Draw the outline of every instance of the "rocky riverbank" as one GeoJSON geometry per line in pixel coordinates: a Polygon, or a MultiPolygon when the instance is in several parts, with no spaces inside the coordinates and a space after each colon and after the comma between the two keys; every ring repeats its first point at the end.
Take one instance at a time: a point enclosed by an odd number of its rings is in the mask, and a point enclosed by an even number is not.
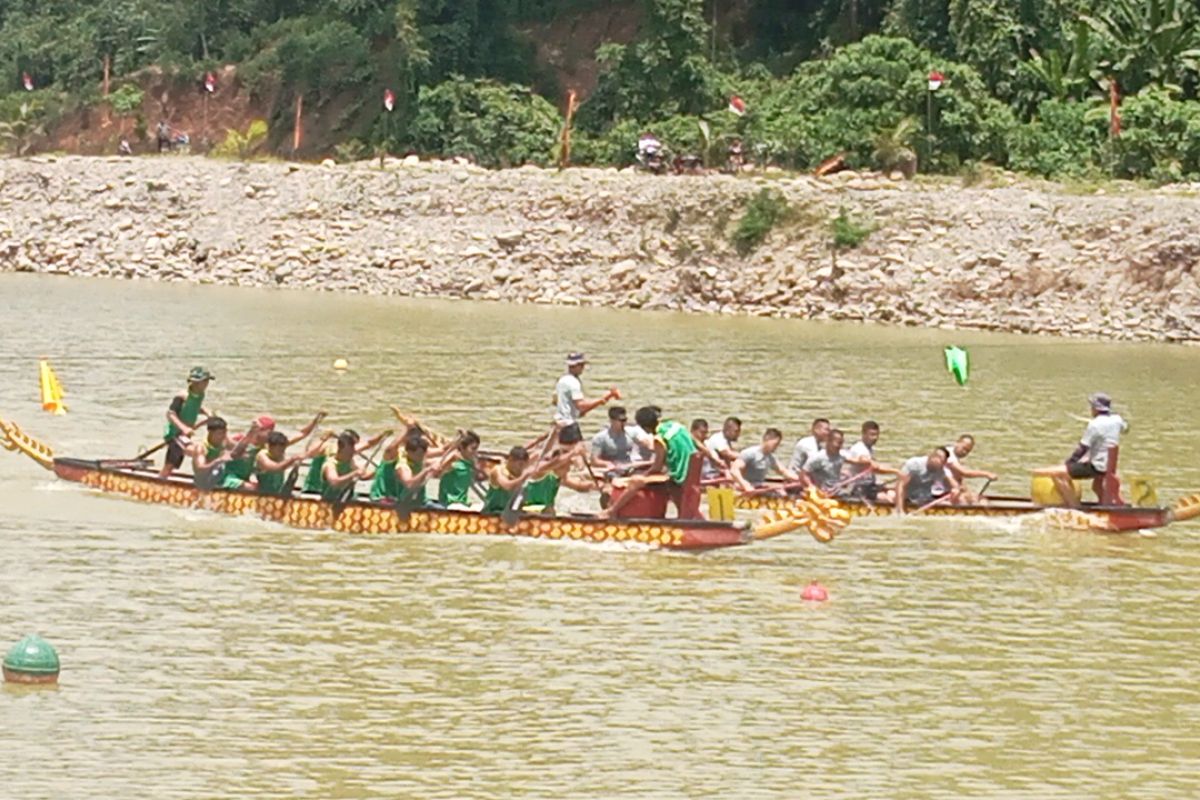
{"type": "Polygon", "coordinates": [[[530,167],[493,173],[465,164],[398,160],[353,164],[237,163],[183,157],[131,158],[46,157],[0,161],[0,270],[522,302],[668,309],[1167,341],[1200,341],[1200,288],[1195,267],[1200,254],[1200,186],[1151,191],[1107,187],[1109,194],[1082,194],[1000,176],[983,188],[843,172],[830,178],[658,177],[605,170],[546,171],[530,167]],[[748,202],[764,185],[777,188],[792,210],[757,249],[742,256],[730,240],[748,202]],[[830,220],[840,213],[873,231],[859,246],[834,251],[830,220]]]}

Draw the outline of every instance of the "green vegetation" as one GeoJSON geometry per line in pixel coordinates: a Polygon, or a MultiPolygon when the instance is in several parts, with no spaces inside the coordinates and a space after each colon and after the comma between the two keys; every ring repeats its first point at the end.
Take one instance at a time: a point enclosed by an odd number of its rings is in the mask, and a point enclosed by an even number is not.
{"type": "Polygon", "coordinates": [[[597,51],[562,53],[561,64],[596,59],[600,69],[597,84],[575,116],[574,162],[629,165],[639,133],[651,129],[671,148],[719,165],[732,138],[741,138],[747,160],[806,170],[839,153],[853,167],[955,174],[989,164],[1056,178],[1128,178],[1163,181],[1200,177],[1197,128],[1200,117],[1200,9],[1190,0],[814,0],[729,0],[630,0],[629,8],[594,0],[64,0],[51,3],[9,0],[0,7],[0,117],[21,128],[19,104],[39,99],[38,125],[51,121],[69,103],[94,103],[106,60],[119,88],[108,97],[116,114],[137,114],[143,105],[135,74],[151,65],[190,79],[223,63],[235,63],[242,84],[274,104],[265,115],[281,141],[290,132],[292,99],[303,95],[306,111],[328,119],[332,137],[359,150],[464,155],[491,166],[553,162],[565,92],[557,73],[535,55],[567,44],[547,39],[550,22],[597,9],[638,22],[633,40],[601,44],[597,51]],[[1109,90],[1114,83],[1121,101],[1119,133],[1110,130],[1109,90]],[[749,112],[741,118],[724,110],[734,93],[745,99],[749,112]],[[378,101],[385,86],[396,92],[396,110],[387,116],[378,101]],[[946,76],[937,93],[926,86],[931,69],[946,76]],[[20,81],[27,72],[38,88],[28,99],[20,81]]]}
{"type": "Polygon", "coordinates": [[[212,154],[217,157],[226,158],[248,159],[265,141],[269,131],[267,122],[263,120],[254,120],[248,126],[244,133],[233,129],[228,129],[224,140],[214,148],[212,154]]]}
{"type": "Polygon", "coordinates": [[[6,121],[0,122],[0,143],[6,152],[22,157],[29,152],[35,139],[45,134],[45,128],[41,118],[40,108],[35,104],[26,102],[19,105],[6,121]]]}
{"type": "Polygon", "coordinates": [[[861,245],[870,235],[873,231],[873,227],[854,218],[844,208],[840,208],[837,216],[830,222],[831,242],[834,250],[842,250],[853,249],[861,245]]]}
{"type": "Polygon", "coordinates": [[[777,224],[787,218],[790,210],[786,198],[776,189],[764,188],[751,198],[731,237],[731,241],[739,254],[747,255],[759,246],[777,224]]]}

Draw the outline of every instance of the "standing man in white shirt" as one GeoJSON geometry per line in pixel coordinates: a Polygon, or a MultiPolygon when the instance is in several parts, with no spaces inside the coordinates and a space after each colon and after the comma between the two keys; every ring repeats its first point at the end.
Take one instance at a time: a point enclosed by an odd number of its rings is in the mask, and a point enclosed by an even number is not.
{"type": "Polygon", "coordinates": [[[567,356],[566,362],[567,372],[557,381],[555,393],[556,408],[555,413],[555,421],[560,425],[559,442],[564,445],[575,445],[583,441],[582,431],[579,425],[579,419],[596,408],[604,405],[611,400],[620,398],[620,392],[616,387],[610,388],[601,398],[589,400],[585,398],[580,377],[588,362],[584,353],[572,353],[567,356]]]}
{"type": "Polygon", "coordinates": [[[1088,397],[1092,417],[1078,446],[1065,463],[1057,466],[1034,470],[1033,474],[1052,478],[1064,502],[1070,507],[1079,507],[1081,499],[1075,490],[1073,479],[1092,479],[1105,475],[1108,468],[1109,448],[1119,446],[1120,435],[1128,426],[1121,416],[1112,412],[1112,400],[1106,393],[1095,393],[1088,397]]]}

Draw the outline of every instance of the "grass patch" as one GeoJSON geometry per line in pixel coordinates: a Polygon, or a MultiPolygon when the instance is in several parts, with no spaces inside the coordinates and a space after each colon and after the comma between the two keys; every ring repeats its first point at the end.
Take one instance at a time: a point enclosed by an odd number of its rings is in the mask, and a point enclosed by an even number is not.
{"type": "Polygon", "coordinates": [[[855,219],[843,207],[830,224],[833,248],[839,250],[854,249],[863,243],[874,230],[873,226],[855,219]]]}
{"type": "Polygon", "coordinates": [[[789,204],[783,194],[776,189],[762,188],[749,202],[731,237],[731,241],[738,253],[744,256],[756,249],[766,238],[775,226],[788,217],[790,210],[789,204]]]}

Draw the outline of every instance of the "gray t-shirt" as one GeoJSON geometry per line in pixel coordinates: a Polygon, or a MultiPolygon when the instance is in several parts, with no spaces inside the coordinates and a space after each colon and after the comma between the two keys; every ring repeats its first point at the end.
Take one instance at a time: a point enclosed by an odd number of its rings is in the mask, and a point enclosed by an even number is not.
{"type": "MultiPolygon", "coordinates": [[[[847,458],[863,460],[868,459],[874,462],[874,450],[861,440],[853,445],[846,454],[847,458]]],[[[854,463],[847,463],[846,469],[849,476],[857,476],[869,468],[865,465],[854,463]]],[[[852,482],[851,486],[856,486],[878,482],[873,476],[852,482]]]]}
{"type": "Polygon", "coordinates": [[[949,488],[945,469],[930,469],[928,464],[929,456],[920,456],[907,459],[901,471],[910,477],[906,493],[909,498],[914,498],[919,501],[931,499],[938,495],[945,494],[949,488]]]}
{"type": "MultiPolygon", "coordinates": [[[[727,439],[723,432],[718,432],[708,438],[705,442],[705,446],[714,452],[718,453],[723,450],[732,449],[732,445],[727,439]]],[[[713,478],[720,474],[720,467],[725,466],[714,464],[710,459],[705,458],[702,468],[702,476],[706,478],[713,478]]]]}
{"type": "Polygon", "coordinates": [[[841,453],[831,456],[823,449],[807,458],[803,470],[809,475],[819,488],[827,491],[841,480],[842,469],[845,463],[845,456],[841,453]]]}
{"type": "Polygon", "coordinates": [[[594,436],[591,441],[592,456],[612,463],[623,464],[631,463],[635,460],[634,456],[635,450],[639,450],[634,440],[629,434],[628,430],[614,432],[611,427],[606,427],[594,436]]]}
{"type": "Polygon", "coordinates": [[[821,450],[820,446],[816,439],[812,434],[799,440],[796,445],[789,466],[793,471],[798,472],[802,469],[808,459],[821,450]]]}
{"type": "Polygon", "coordinates": [[[774,454],[768,454],[764,453],[761,445],[756,445],[740,451],[739,458],[744,464],[742,475],[748,482],[755,486],[759,486],[764,483],[769,472],[774,471],[778,472],[779,466],[774,454]]]}
{"type": "Polygon", "coordinates": [[[1108,452],[1109,448],[1119,444],[1120,435],[1127,427],[1126,423],[1119,415],[1110,413],[1096,416],[1088,424],[1081,442],[1088,447],[1087,459],[1099,473],[1107,470],[1108,452]]]}
{"type": "Polygon", "coordinates": [[[582,385],[580,379],[574,375],[568,373],[561,376],[556,385],[556,403],[555,420],[568,424],[577,423],[581,415],[574,401],[584,399],[582,385]]]}

